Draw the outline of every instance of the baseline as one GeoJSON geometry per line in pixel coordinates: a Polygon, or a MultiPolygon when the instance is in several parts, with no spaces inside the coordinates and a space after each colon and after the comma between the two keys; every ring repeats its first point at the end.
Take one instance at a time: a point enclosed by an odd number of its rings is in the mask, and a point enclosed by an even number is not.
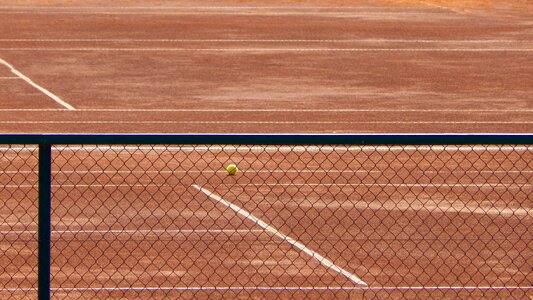
{"type": "MultiPolygon", "coordinates": [[[[459,188],[463,189],[468,188],[510,189],[513,188],[517,189],[532,188],[533,184],[513,183],[493,183],[495,184],[487,183],[429,183],[425,184],[413,183],[364,183],[359,183],[235,183],[234,186],[251,187],[271,187],[275,186],[286,187],[311,187],[315,186],[348,187],[413,187],[450,189],[459,188]]],[[[52,188],[96,187],[100,187],[104,188],[109,187],[115,188],[126,187],[132,188],[137,187],[154,187],[171,186],[167,184],[148,183],[146,184],[90,184],[60,184],[51,184],[52,188]]],[[[34,188],[37,186],[33,184],[7,184],[0,187],[7,189],[30,188],[34,188]]]]}
{"type": "MultiPolygon", "coordinates": [[[[60,288],[51,288],[52,291],[198,291],[209,290],[207,291],[228,290],[254,290],[277,291],[288,290],[292,291],[337,290],[342,290],[355,291],[359,290],[363,291],[368,290],[452,290],[506,290],[510,289],[523,290],[532,290],[533,286],[401,286],[397,287],[391,286],[333,286],[329,287],[311,286],[290,286],[280,287],[244,286],[240,287],[236,286],[205,286],[173,287],[129,287],[112,287],[60,288]]],[[[2,288],[0,291],[14,292],[21,291],[36,291],[38,288],[2,288]]]]}
{"type": "MultiPolygon", "coordinates": [[[[52,174],[171,174],[206,173],[210,174],[213,173],[227,174],[227,170],[142,170],[107,170],[94,169],[90,170],[67,170],[53,171],[52,174]]],[[[356,174],[354,173],[370,174],[374,173],[381,174],[385,171],[381,170],[369,170],[365,169],[349,170],[327,169],[266,169],[240,169],[240,173],[264,173],[268,174],[275,173],[280,173],[284,174],[295,173],[299,174],[306,173],[313,173],[311,174],[323,173],[327,174],[332,173],[339,173],[356,174]]],[[[533,170],[451,170],[422,170],[418,171],[412,170],[411,174],[467,174],[528,174],[533,173],[533,170]]],[[[4,170],[2,174],[36,174],[36,171],[31,170],[4,170]]]]}
{"type": "Polygon", "coordinates": [[[129,39],[125,38],[62,38],[0,38],[0,42],[144,42],[167,43],[196,42],[234,42],[239,43],[243,42],[266,43],[299,43],[303,42],[316,43],[343,43],[366,42],[375,42],[380,43],[384,42],[397,43],[514,43],[533,43],[533,41],[513,39],[441,39],[391,39],[381,38],[341,39],[139,39],[133,38],[129,39]]]}
{"type": "Polygon", "coordinates": [[[104,121],[98,120],[83,120],[61,121],[53,120],[31,121],[17,121],[12,120],[8,121],[0,121],[0,124],[334,124],[332,125],[339,124],[533,124],[533,121],[501,121],[497,120],[491,121],[234,121],[236,120],[226,121],[190,120],[183,121],[177,120],[154,120],[132,121],[116,121],[108,120],[104,121]]]}
{"type": "Polygon", "coordinates": [[[380,52],[525,52],[533,52],[533,48],[170,48],[164,48],[160,47],[154,48],[132,48],[80,47],[57,47],[53,48],[49,47],[5,47],[0,49],[2,51],[78,51],[121,52],[232,52],[236,53],[251,52],[267,53],[288,52],[316,52],[380,52]]]}
{"type": "MultiPolygon", "coordinates": [[[[68,234],[98,234],[103,235],[107,234],[122,235],[134,235],[136,234],[145,236],[148,235],[154,235],[158,236],[165,235],[170,235],[204,233],[223,233],[227,234],[256,233],[263,233],[265,230],[253,229],[193,229],[189,230],[185,229],[169,230],[160,229],[150,230],[138,229],[140,230],[55,230],[51,231],[51,235],[61,234],[59,235],[68,234]]],[[[0,232],[1,235],[36,235],[38,231],[25,230],[21,231],[13,231],[5,230],[0,232]]],[[[9,223],[10,226],[22,225],[24,223],[9,223]]]]}
{"type": "MultiPolygon", "coordinates": [[[[453,145],[439,146],[374,146],[370,145],[352,146],[316,146],[312,145],[304,146],[255,146],[249,147],[245,145],[241,146],[228,145],[226,146],[198,146],[194,147],[188,146],[178,147],[170,146],[166,147],[158,146],[148,147],[136,146],[138,147],[128,145],[122,146],[111,145],[107,146],[102,145],[92,146],[75,146],[55,147],[54,150],[63,151],[101,151],[116,150],[121,151],[128,150],[151,151],[178,151],[187,152],[210,151],[218,151],[257,152],[278,152],[282,151],[291,152],[320,152],[343,151],[357,151],[361,152],[368,151],[439,151],[454,152],[491,151],[509,151],[513,152],[522,151],[524,152],[533,150],[533,146],[485,146],[460,146],[453,145]]],[[[0,151],[10,152],[15,151],[19,152],[24,151],[32,152],[39,149],[35,146],[25,146],[21,147],[0,147],[0,151]]]]}
{"type": "MultiPolygon", "coordinates": [[[[288,109],[281,108],[271,109],[240,109],[236,108],[222,109],[205,109],[197,108],[187,109],[159,108],[134,109],[108,108],[90,108],[88,109],[77,109],[78,112],[297,112],[301,113],[314,112],[419,112],[430,113],[453,112],[471,113],[474,112],[493,112],[504,113],[509,112],[532,113],[533,109],[505,109],[501,110],[491,109],[378,109],[353,109],[349,108],[341,109],[288,109]]],[[[14,112],[18,111],[29,112],[62,112],[65,110],[45,108],[39,109],[27,108],[13,109],[7,108],[5,109],[0,109],[0,112],[14,112]]]]}

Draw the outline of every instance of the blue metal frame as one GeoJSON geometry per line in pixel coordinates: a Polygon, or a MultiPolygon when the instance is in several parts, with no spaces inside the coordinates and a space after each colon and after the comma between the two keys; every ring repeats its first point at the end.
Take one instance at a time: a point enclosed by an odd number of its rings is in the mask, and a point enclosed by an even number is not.
{"type": "Polygon", "coordinates": [[[50,271],[51,265],[51,173],[52,153],[50,144],[39,144],[39,186],[38,217],[38,300],[50,300],[50,279],[51,275],[50,271]]]}

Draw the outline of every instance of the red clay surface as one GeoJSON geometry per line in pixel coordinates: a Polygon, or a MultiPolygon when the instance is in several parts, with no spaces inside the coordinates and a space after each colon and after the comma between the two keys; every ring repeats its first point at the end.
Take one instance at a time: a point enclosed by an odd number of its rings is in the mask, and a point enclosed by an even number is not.
{"type": "MultiPolygon", "coordinates": [[[[151,298],[193,297],[198,298],[300,298],[338,299],[443,298],[462,299],[507,298],[523,299],[533,291],[531,279],[532,234],[533,218],[531,149],[523,147],[485,148],[408,148],[377,149],[370,147],[253,148],[225,146],[225,149],[184,146],[167,148],[104,147],[79,149],[59,147],[54,151],[53,214],[53,293],[55,297],[72,299],[151,298]],[[360,286],[253,222],[197,190],[194,185],[203,187],[246,211],[366,282],[368,287],[360,286]],[[242,170],[236,177],[226,176],[224,168],[229,162],[236,162],[242,170]]],[[[36,197],[35,150],[14,150],[3,150],[0,196],[6,200],[2,205],[2,237],[3,293],[17,299],[34,293],[36,249],[36,204],[30,200],[36,197]]]]}
{"type": "Polygon", "coordinates": [[[425,1],[385,1],[370,3],[355,1],[331,1],[320,4],[312,1],[236,1],[230,2],[162,1],[143,3],[137,1],[95,2],[89,5],[80,1],[34,1],[0,2],[0,57],[30,79],[74,107],[77,111],[69,111],[24,81],[7,77],[16,77],[6,66],[0,65],[0,132],[351,132],[533,132],[533,101],[531,94],[533,48],[532,13],[526,2],[480,1],[462,5],[458,2],[425,1]]]}
{"type": "MultiPolygon", "coordinates": [[[[495,149],[360,149],[233,149],[230,145],[224,149],[145,149],[59,148],[54,151],[53,255],[52,276],[53,297],[64,299],[260,298],[265,299],[444,299],[526,299],[532,295],[533,155],[530,147],[495,149]],[[363,288],[286,241],[194,188],[199,185],[257,217],[280,232],[301,243],[367,283],[363,288]],[[226,177],[223,166],[235,161],[242,170],[237,177],[226,177]]],[[[284,132],[288,133],[435,132],[533,132],[532,63],[533,56],[533,15],[529,3],[494,1],[381,1],[372,3],[346,0],[312,1],[126,1],[25,1],[0,1],[0,102],[0,132],[284,132]],[[52,98],[57,96],[76,110],[68,110],[52,98]]],[[[0,298],[36,299],[36,223],[37,217],[36,150],[13,148],[0,150],[0,298]]]]}

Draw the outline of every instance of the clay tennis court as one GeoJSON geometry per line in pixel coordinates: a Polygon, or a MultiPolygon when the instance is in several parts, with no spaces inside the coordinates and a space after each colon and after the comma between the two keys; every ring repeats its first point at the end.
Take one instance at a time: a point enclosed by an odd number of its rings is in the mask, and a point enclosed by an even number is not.
{"type": "MultiPolygon", "coordinates": [[[[150,146],[69,145],[53,147],[52,260],[52,295],[56,298],[74,299],[261,298],[359,299],[432,298],[526,298],[532,296],[533,153],[530,145],[418,146],[279,146],[191,145],[150,146]],[[233,161],[241,168],[237,176],[228,176],[224,167],[233,161]]],[[[385,1],[372,3],[352,1],[303,2],[281,1],[135,1],[96,2],[71,1],[0,1],[0,132],[7,133],[457,133],[468,132],[531,133],[533,128],[533,101],[531,94],[533,47],[533,9],[526,3],[473,1],[468,5],[438,1],[385,1]]],[[[33,145],[3,145],[0,152],[2,215],[1,295],[18,299],[36,299],[37,223],[37,148],[33,145]]]]}
{"type": "Polygon", "coordinates": [[[427,4],[361,3],[354,1],[321,2],[261,1],[252,2],[210,1],[137,1],[91,2],[91,6],[82,1],[2,1],[0,8],[0,56],[4,61],[0,67],[1,87],[1,132],[324,132],[532,132],[531,61],[533,55],[532,10],[525,4],[515,8],[498,2],[496,7],[441,7],[427,4]],[[7,64],[55,96],[56,101],[13,73],[7,64]]]}
{"type": "MultiPolygon", "coordinates": [[[[234,297],[347,299],[400,297],[465,298],[523,298],[531,292],[531,176],[531,149],[527,147],[426,147],[341,147],[316,146],[300,147],[192,146],[165,147],[109,146],[59,146],[54,149],[52,223],[52,296],[60,298],[230,298],[234,297]],[[236,177],[227,176],[223,167],[235,161],[242,170],[236,177]]],[[[36,229],[36,148],[28,147],[3,150],[2,199],[9,199],[4,205],[2,227],[5,271],[2,275],[5,286],[1,293],[13,298],[35,297],[36,229]]]]}

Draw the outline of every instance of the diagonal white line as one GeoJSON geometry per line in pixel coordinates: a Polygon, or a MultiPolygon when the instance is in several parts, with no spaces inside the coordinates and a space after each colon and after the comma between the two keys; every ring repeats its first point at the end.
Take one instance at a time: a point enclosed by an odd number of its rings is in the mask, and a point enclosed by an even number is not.
{"type": "Polygon", "coordinates": [[[330,260],[310,249],[301,243],[290,237],[282,233],[275,228],[269,225],[242,208],[221,198],[221,197],[206,189],[194,184],[192,186],[206,195],[210,198],[230,208],[239,214],[252,221],[267,231],[272,233],[278,237],[294,246],[315,259],[324,266],[347,277],[350,280],[356,284],[366,286],[368,285],[355,275],[336,265],[330,260]]]}
{"type": "Polygon", "coordinates": [[[17,70],[11,65],[4,60],[0,58],[0,63],[4,65],[9,68],[12,73],[16,75],[21,79],[40,91],[44,94],[52,99],[56,102],[64,107],[69,110],[75,110],[75,108],[46,89],[33,82],[32,80],[17,70]]]}

